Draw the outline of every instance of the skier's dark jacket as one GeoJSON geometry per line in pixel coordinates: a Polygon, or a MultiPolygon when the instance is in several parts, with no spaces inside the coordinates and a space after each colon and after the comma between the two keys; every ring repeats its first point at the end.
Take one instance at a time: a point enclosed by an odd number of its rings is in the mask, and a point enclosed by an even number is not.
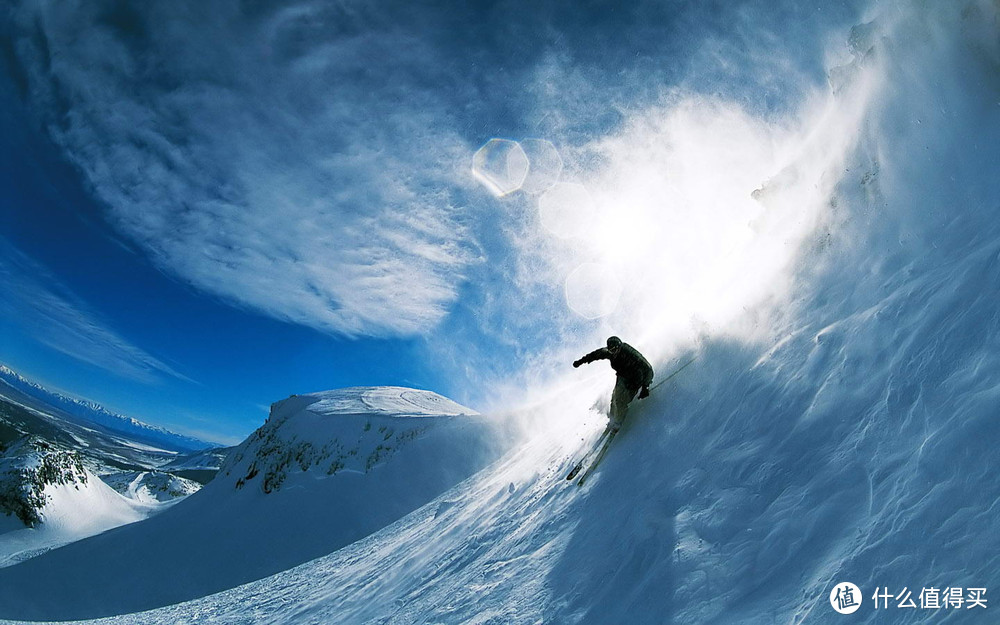
{"type": "Polygon", "coordinates": [[[607,347],[598,349],[582,357],[579,362],[584,364],[603,359],[609,359],[612,367],[618,376],[624,379],[627,385],[634,389],[649,386],[653,379],[654,375],[653,369],[646,359],[632,346],[623,342],[617,354],[613,355],[607,347]]]}

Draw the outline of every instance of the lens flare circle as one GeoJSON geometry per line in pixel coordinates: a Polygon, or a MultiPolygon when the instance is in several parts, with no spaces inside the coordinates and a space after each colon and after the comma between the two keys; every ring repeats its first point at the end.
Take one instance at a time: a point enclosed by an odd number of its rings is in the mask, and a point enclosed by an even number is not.
{"type": "Polygon", "coordinates": [[[507,139],[493,138],[484,144],[473,156],[472,172],[475,178],[481,182],[495,196],[502,197],[520,189],[526,178],[529,166],[529,159],[519,142],[507,139]]]}
{"type": "Polygon", "coordinates": [[[557,184],[561,175],[564,163],[557,149],[552,142],[544,139],[526,138],[519,143],[526,154],[529,161],[528,173],[522,185],[522,190],[530,194],[535,195],[545,192],[557,184]]]}
{"type": "Polygon", "coordinates": [[[609,265],[602,263],[584,263],[570,273],[565,282],[565,295],[568,306],[577,314],[587,319],[596,319],[609,315],[617,309],[622,293],[623,288],[616,271],[609,265]]]}

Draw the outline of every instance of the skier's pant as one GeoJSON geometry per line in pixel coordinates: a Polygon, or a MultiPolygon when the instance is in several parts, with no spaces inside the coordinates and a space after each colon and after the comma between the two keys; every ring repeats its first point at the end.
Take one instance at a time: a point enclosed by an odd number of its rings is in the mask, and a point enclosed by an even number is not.
{"type": "Polygon", "coordinates": [[[628,406],[639,390],[639,387],[628,383],[623,377],[618,376],[611,400],[609,428],[616,433],[621,427],[627,413],[628,406]]]}

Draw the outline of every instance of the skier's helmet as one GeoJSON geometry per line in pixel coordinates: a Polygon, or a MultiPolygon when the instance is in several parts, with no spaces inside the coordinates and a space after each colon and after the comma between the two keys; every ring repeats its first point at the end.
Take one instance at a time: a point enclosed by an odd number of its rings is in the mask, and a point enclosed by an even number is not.
{"type": "Polygon", "coordinates": [[[607,349],[613,353],[615,353],[620,349],[622,345],[622,340],[616,336],[612,336],[607,339],[607,349]]]}

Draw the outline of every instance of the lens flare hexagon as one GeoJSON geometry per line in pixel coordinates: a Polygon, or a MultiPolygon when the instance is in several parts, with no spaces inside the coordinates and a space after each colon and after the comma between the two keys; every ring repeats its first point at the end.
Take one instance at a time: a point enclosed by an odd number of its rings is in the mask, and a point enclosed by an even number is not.
{"type": "Polygon", "coordinates": [[[520,189],[528,173],[529,161],[525,151],[517,141],[497,138],[492,138],[473,155],[472,174],[498,198],[520,189]]]}
{"type": "Polygon", "coordinates": [[[529,163],[528,172],[521,189],[530,194],[537,194],[545,192],[554,186],[559,180],[563,167],[563,160],[553,143],[544,139],[529,138],[521,140],[520,145],[527,155],[529,163]]]}

